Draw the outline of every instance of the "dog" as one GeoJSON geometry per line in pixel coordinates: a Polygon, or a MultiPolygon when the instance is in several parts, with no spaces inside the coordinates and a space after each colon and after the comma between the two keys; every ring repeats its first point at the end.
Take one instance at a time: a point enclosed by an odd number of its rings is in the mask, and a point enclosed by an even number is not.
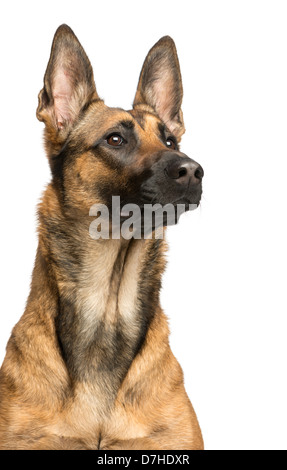
{"type": "MultiPolygon", "coordinates": [[[[123,203],[143,206],[148,203],[199,205],[202,193],[203,168],[179,150],[179,143],[185,130],[181,107],[183,94],[180,68],[175,44],[168,35],[159,40],[148,53],[141,72],[132,110],[107,107],[97,93],[92,67],[84,50],[74,33],[67,25],[61,25],[55,34],[37,110],[37,118],[45,124],[45,145],[52,177],[38,208],[39,242],[28,301],[24,314],[12,332],[0,374],[0,450],[155,450],[203,450],[204,444],[196,415],[185,390],[182,370],[170,349],[167,319],[160,306],[159,296],[165,263],[166,241],[155,236],[95,240],[90,235],[90,208],[96,204],[104,204],[110,208],[113,195],[120,196],[123,203]]],[[[116,58],[115,67],[124,66],[125,53],[116,51],[112,59],[116,58]]],[[[121,213],[120,225],[127,217],[121,213]]]]}

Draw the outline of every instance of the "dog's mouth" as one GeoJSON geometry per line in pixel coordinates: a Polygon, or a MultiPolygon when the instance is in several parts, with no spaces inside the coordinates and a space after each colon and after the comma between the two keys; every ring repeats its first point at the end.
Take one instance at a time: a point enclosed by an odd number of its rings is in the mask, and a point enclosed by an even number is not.
{"type": "Polygon", "coordinates": [[[201,194],[199,197],[190,199],[186,197],[181,197],[171,202],[163,204],[154,200],[151,202],[147,202],[138,206],[138,211],[133,211],[133,204],[126,204],[121,207],[120,216],[120,223],[122,224],[127,223],[130,219],[130,222],[135,224],[140,222],[141,230],[152,231],[161,226],[165,227],[178,224],[180,218],[184,213],[195,210],[199,207],[201,200],[201,194]]]}
{"type": "MultiPolygon", "coordinates": [[[[201,190],[197,195],[193,194],[189,199],[185,195],[170,202],[163,204],[163,200],[156,202],[156,199],[142,201],[137,203],[128,202],[124,203],[119,196],[113,196],[109,209],[106,205],[104,212],[102,205],[95,205],[91,214],[98,218],[91,224],[89,231],[91,237],[95,239],[104,238],[113,238],[118,239],[122,237],[126,239],[137,238],[163,238],[164,230],[165,227],[175,225],[179,222],[180,216],[186,212],[194,210],[199,206],[201,198],[201,190]]],[[[129,201],[136,200],[129,198],[129,201]]],[[[158,197],[157,201],[161,200],[158,197]]]]}
{"type": "MultiPolygon", "coordinates": [[[[176,213],[180,213],[188,212],[194,210],[199,207],[201,200],[200,198],[197,202],[192,202],[186,199],[181,198],[173,202],[169,203],[163,205],[159,203],[155,203],[151,204],[149,203],[139,206],[140,212],[143,217],[145,212],[151,210],[156,213],[158,212],[167,210],[172,207],[176,213]]],[[[123,222],[132,217],[133,211],[129,209],[130,205],[131,204],[129,204],[122,206],[120,214],[121,220],[123,222]]]]}

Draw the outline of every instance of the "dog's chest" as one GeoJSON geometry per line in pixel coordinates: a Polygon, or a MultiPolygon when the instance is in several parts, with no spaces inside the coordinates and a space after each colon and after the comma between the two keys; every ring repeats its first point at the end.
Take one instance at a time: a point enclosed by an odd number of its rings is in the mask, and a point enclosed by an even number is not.
{"type": "Polygon", "coordinates": [[[132,244],[121,244],[121,241],[116,241],[107,247],[103,244],[102,250],[98,250],[94,257],[91,253],[83,262],[77,284],[74,289],[75,296],[72,300],[64,293],[60,300],[60,313],[57,326],[64,357],[70,374],[73,380],[88,383],[99,383],[101,388],[110,391],[111,396],[115,394],[137,352],[143,336],[144,321],[139,310],[138,293],[143,247],[142,240],[132,244]]]}
{"type": "Polygon", "coordinates": [[[106,326],[115,324],[119,320],[130,321],[132,322],[137,311],[138,284],[140,276],[143,243],[140,240],[131,247],[127,244],[121,245],[120,241],[116,240],[106,246],[103,246],[101,251],[90,257],[88,255],[79,278],[79,283],[76,296],[76,309],[83,314],[81,319],[85,331],[92,331],[98,322],[104,322],[106,326]]]}

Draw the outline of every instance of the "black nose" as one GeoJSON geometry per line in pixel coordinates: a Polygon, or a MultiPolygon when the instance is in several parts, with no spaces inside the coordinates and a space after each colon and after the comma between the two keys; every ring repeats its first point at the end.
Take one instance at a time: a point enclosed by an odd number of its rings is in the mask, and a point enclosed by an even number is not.
{"type": "Polygon", "coordinates": [[[187,184],[196,185],[201,183],[204,173],[203,168],[199,164],[187,157],[185,158],[178,157],[170,162],[166,168],[165,171],[168,177],[174,180],[183,185],[189,185],[187,184]]]}

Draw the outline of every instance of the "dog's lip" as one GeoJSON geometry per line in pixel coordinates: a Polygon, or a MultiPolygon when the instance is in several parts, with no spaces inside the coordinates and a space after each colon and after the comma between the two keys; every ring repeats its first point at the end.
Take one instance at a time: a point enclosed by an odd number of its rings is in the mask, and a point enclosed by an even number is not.
{"type": "MultiPolygon", "coordinates": [[[[162,205],[172,204],[175,207],[180,204],[185,205],[185,207],[186,211],[187,211],[191,210],[190,206],[199,206],[201,199],[201,197],[197,199],[197,200],[193,202],[186,198],[181,197],[177,199],[168,203],[162,205]]],[[[131,215],[131,211],[126,211],[123,206],[120,213],[120,217],[124,220],[129,218],[131,215]]],[[[139,206],[142,214],[144,210],[144,206],[148,204],[150,205],[152,203],[147,203],[139,206]]],[[[159,202],[154,202],[153,205],[157,204],[159,202]]]]}

